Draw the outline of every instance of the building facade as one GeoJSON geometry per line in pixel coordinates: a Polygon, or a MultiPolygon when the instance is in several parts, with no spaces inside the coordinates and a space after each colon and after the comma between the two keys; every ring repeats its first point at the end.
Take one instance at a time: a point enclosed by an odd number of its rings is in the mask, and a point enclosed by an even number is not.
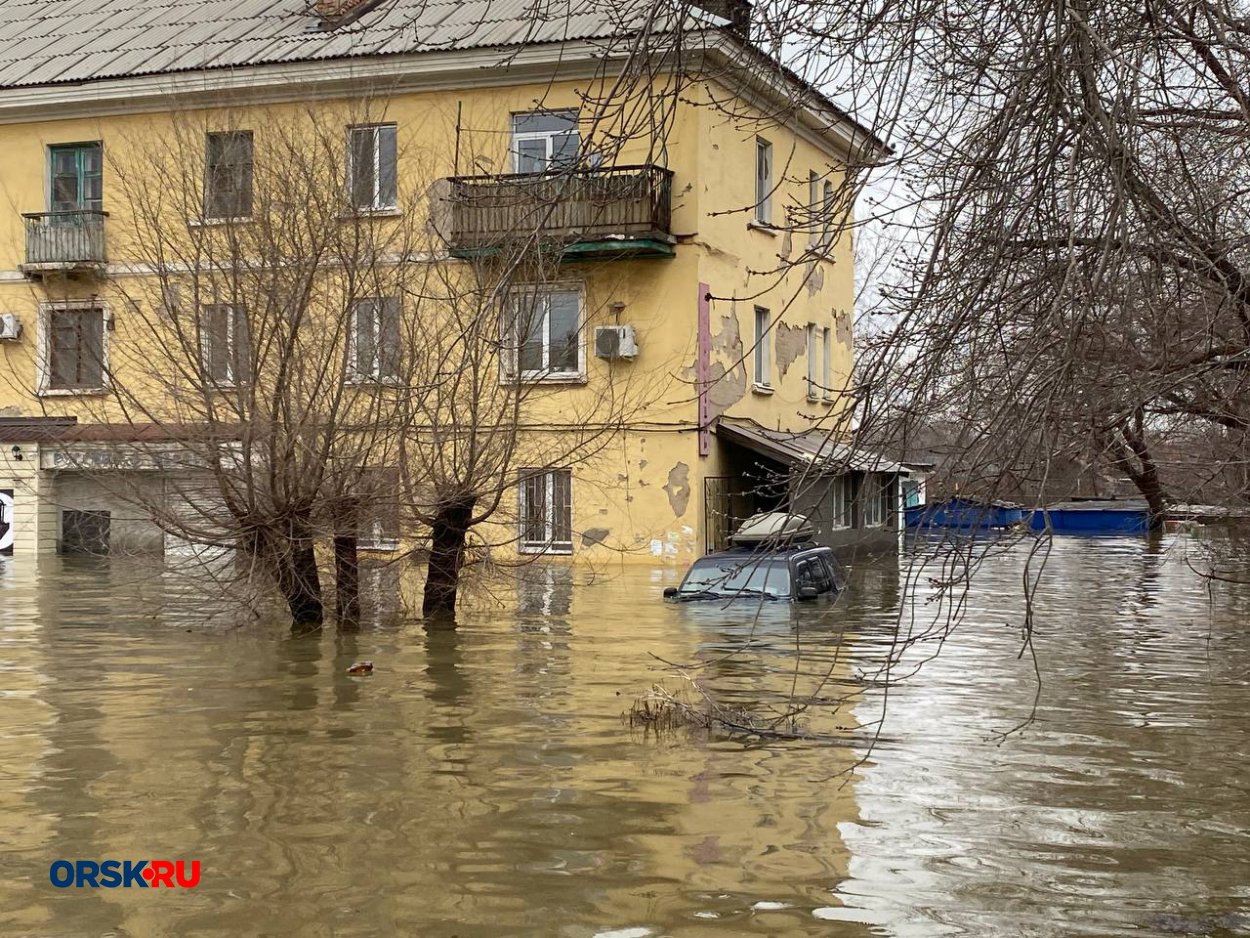
{"type": "MultiPolygon", "coordinates": [[[[749,4],[663,5],[667,19],[646,18],[654,4],[589,4],[565,23],[535,22],[490,1],[170,4],[52,1],[0,10],[0,544],[15,552],[158,550],[170,546],[168,513],[204,475],[198,459],[176,456],[209,425],[214,446],[238,446],[229,404],[237,389],[269,382],[269,394],[318,401],[309,425],[325,420],[329,402],[407,393],[432,414],[379,447],[403,453],[418,438],[446,454],[480,415],[463,400],[501,400],[479,379],[462,392],[463,367],[417,376],[405,359],[433,335],[455,335],[440,309],[472,294],[480,307],[503,310],[490,324],[494,385],[509,392],[514,432],[523,438],[499,464],[508,482],[487,542],[592,561],[641,560],[683,563],[716,544],[742,515],[799,503],[813,465],[830,481],[845,476],[804,508],[824,513],[830,532],[892,531],[909,470],[898,465],[837,463],[834,443],[847,435],[855,279],[850,228],[854,171],[881,153],[881,142],[750,44],[749,4]],[[358,270],[377,281],[321,311],[342,326],[327,327],[328,363],[308,375],[274,376],[262,347],[285,333],[266,329],[264,296],[239,297],[240,269],[273,290],[272,257],[325,250],[302,286],[340,299],[358,270]],[[296,177],[329,193],[274,198],[275,186],[296,177]]],[[[407,535],[383,511],[365,520],[362,547],[395,550],[407,535]]]]}

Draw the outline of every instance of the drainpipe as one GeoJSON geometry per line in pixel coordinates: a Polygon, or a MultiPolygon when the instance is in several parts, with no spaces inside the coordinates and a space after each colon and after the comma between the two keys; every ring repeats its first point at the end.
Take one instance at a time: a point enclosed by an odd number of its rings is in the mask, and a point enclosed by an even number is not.
{"type": "Polygon", "coordinates": [[[705,283],[699,282],[698,289],[697,352],[696,367],[696,379],[698,391],[698,452],[700,457],[710,456],[710,439],[711,407],[710,402],[711,362],[710,287],[705,283]]]}

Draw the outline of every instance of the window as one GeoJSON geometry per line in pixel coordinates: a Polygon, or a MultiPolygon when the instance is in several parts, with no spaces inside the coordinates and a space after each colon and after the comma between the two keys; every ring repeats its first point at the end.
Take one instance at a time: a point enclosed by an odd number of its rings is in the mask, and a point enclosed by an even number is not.
{"type": "Polygon", "coordinates": [[[891,502],[893,489],[892,480],[885,476],[879,474],[866,476],[862,491],[863,527],[886,526],[893,509],[891,502]]]}
{"type": "Polygon", "coordinates": [[[49,148],[50,188],[50,211],[57,212],[102,211],[102,145],[98,142],[53,146],[49,148]]]}
{"type": "Polygon", "coordinates": [[[573,166],[576,162],[580,145],[578,126],[578,112],[574,110],[542,111],[512,115],[512,148],[514,172],[521,173],[541,172],[573,166]]]}
{"type": "Polygon", "coordinates": [[[511,353],[510,376],[528,380],[566,380],[580,377],[583,372],[583,351],[580,333],[581,295],[577,288],[532,287],[519,289],[509,297],[507,342],[511,353]]]}
{"type": "Polygon", "coordinates": [[[815,324],[808,324],[807,329],[807,396],[809,400],[816,400],[818,396],[818,390],[817,377],[819,364],[817,339],[819,331],[815,324]]]}
{"type": "Polygon", "coordinates": [[[756,189],[755,218],[758,223],[768,225],[772,224],[773,158],[771,143],[761,138],[756,139],[756,189]]]}
{"type": "Polygon", "coordinates": [[[903,503],[903,507],[908,508],[918,507],[921,503],[920,484],[917,480],[905,480],[901,482],[901,492],[903,503]]]}
{"type": "Polygon", "coordinates": [[[361,471],[361,495],[360,524],[358,534],[358,547],[368,550],[391,551],[399,549],[400,523],[400,481],[398,469],[393,468],[374,468],[361,471]]]}
{"type": "Polygon", "coordinates": [[[567,469],[547,470],[524,470],[520,486],[520,550],[525,553],[572,553],[571,471],[567,469]]]}
{"type": "Polygon", "coordinates": [[[350,356],[353,377],[359,381],[382,381],[398,379],[400,375],[401,344],[400,325],[401,305],[397,297],[359,299],[353,304],[351,313],[350,356]]]}
{"type": "Polygon", "coordinates": [[[755,385],[766,388],[771,387],[769,360],[770,342],[770,314],[767,309],[760,307],[755,307],[754,313],[755,321],[755,334],[754,357],[755,385]]]}
{"type": "Polygon", "coordinates": [[[852,476],[844,474],[833,479],[830,484],[830,501],[831,505],[830,520],[832,528],[849,528],[853,526],[854,487],[852,476]]]}
{"type": "Polygon", "coordinates": [[[822,386],[824,399],[829,402],[833,400],[832,346],[832,331],[830,327],[823,327],[822,332],[823,372],[822,386]]]}
{"type": "Polygon", "coordinates": [[[359,211],[385,211],[397,207],[397,127],[393,124],[353,127],[349,131],[349,178],[351,207],[359,211]]]}
{"type": "Polygon", "coordinates": [[[61,538],[59,547],[61,553],[104,555],[109,553],[111,518],[111,512],[107,510],[91,510],[63,509],[61,513],[61,538]]]}
{"type": "Polygon", "coordinates": [[[45,313],[44,324],[45,390],[62,391],[102,391],[106,383],[105,312],[100,306],[67,306],[48,308],[45,313]]]}
{"type": "Polygon", "coordinates": [[[201,348],[205,380],[219,386],[229,386],[246,383],[251,377],[251,365],[250,332],[245,308],[240,305],[213,304],[203,307],[201,315],[201,348]]]}
{"type": "Polygon", "coordinates": [[[819,557],[813,557],[799,562],[796,574],[796,587],[814,587],[820,595],[833,591],[833,584],[829,570],[819,557]]]}
{"type": "Polygon", "coordinates": [[[823,199],[821,245],[826,246],[832,242],[834,233],[833,228],[834,194],[834,184],[830,181],[826,181],[823,186],[823,199]]]}
{"type": "Polygon", "coordinates": [[[208,132],[206,140],[203,216],[208,219],[232,219],[249,217],[252,212],[253,166],[253,136],[251,131],[208,132]]]}
{"type": "Polygon", "coordinates": [[[808,205],[809,247],[814,247],[823,243],[824,234],[823,217],[824,217],[820,177],[816,171],[812,169],[809,173],[809,198],[808,205]]]}

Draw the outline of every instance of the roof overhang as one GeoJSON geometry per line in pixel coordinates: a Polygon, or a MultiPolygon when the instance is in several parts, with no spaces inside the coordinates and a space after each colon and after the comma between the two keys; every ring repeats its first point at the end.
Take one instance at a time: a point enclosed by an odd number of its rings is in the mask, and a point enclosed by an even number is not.
{"type": "MultiPolygon", "coordinates": [[[[136,75],[127,77],[0,88],[0,124],[136,113],[168,112],[180,107],[202,108],[324,99],[363,94],[378,97],[397,94],[474,87],[507,86],[556,77],[569,81],[613,74],[613,66],[628,59],[605,48],[604,40],[586,39],[513,46],[413,52],[285,62],[136,75]]],[[[695,74],[709,71],[734,78],[740,89],[782,108],[777,116],[791,118],[815,143],[860,161],[878,159],[890,151],[886,144],[848,116],[820,92],[727,29],[714,26],[686,32],[688,47],[683,68],[695,74]]]]}
{"type": "Polygon", "coordinates": [[[798,470],[834,476],[852,472],[877,473],[911,476],[918,469],[889,459],[882,454],[832,441],[830,431],[819,429],[800,431],[770,430],[749,419],[720,417],[713,428],[717,437],[739,445],[798,470]]]}

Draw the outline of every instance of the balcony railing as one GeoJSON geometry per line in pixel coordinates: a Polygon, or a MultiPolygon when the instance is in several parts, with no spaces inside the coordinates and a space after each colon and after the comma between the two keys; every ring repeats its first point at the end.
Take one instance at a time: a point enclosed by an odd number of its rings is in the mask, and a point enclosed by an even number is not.
{"type": "Polygon", "coordinates": [[[649,165],[589,169],[569,169],[533,174],[457,177],[451,179],[451,230],[449,236],[452,253],[458,256],[475,256],[493,253],[510,244],[522,244],[532,241],[544,246],[557,245],[567,254],[596,255],[628,254],[671,257],[674,243],[671,215],[672,171],[649,165]]]}
{"type": "Polygon", "coordinates": [[[23,270],[29,274],[99,270],[108,262],[105,247],[104,222],[107,212],[91,210],[24,214],[26,249],[23,270]]]}

